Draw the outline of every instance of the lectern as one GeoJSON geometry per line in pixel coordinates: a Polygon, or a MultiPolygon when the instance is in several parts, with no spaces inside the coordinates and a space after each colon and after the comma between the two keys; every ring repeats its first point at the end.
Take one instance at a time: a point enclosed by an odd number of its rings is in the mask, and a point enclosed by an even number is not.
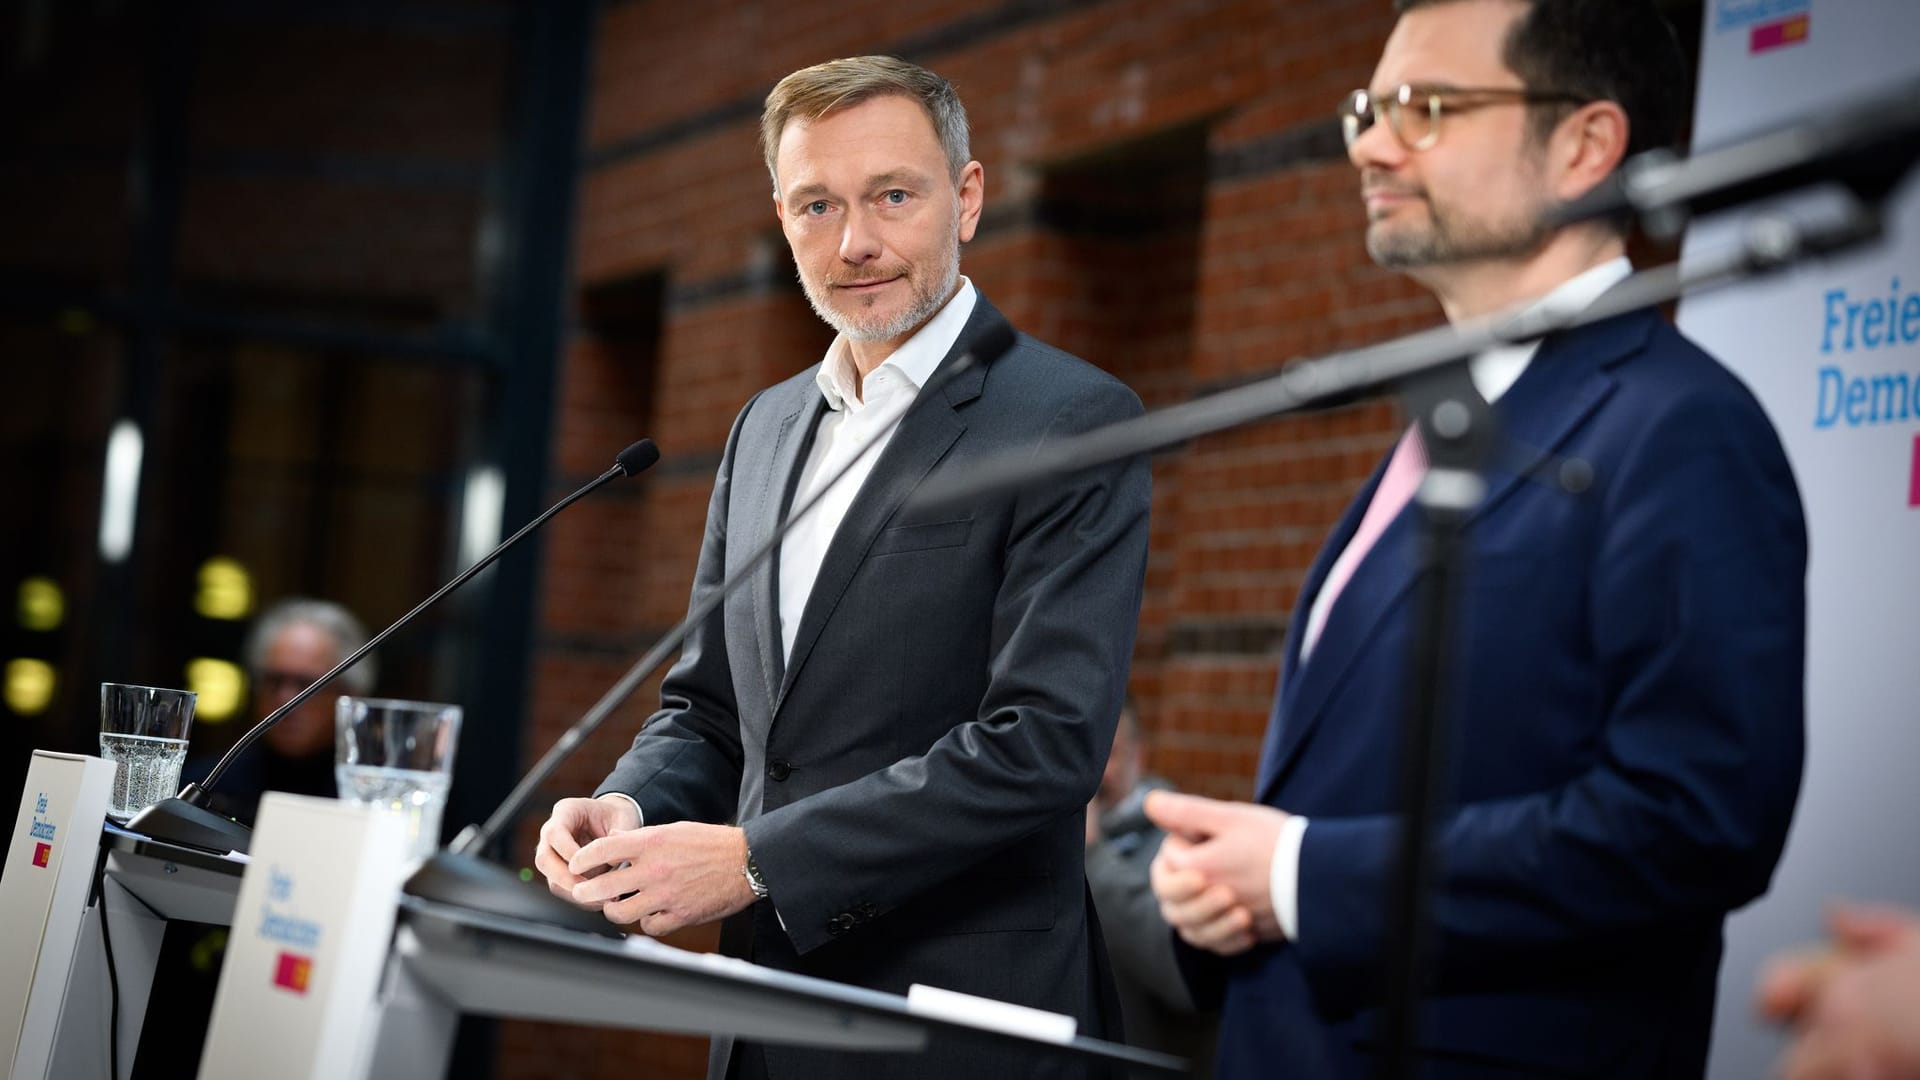
{"type": "MultiPolygon", "coordinates": [[[[1181,1076],[1186,1063],[1171,1056],[1077,1035],[1066,1018],[936,991],[902,997],[667,946],[643,937],[609,938],[402,896],[399,849],[380,815],[335,801],[270,793],[264,798],[252,855],[214,854],[149,838],[112,825],[97,826],[98,846],[76,845],[77,873],[97,880],[78,917],[49,924],[58,939],[49,954],[72,957],[57,994],[21,1003],[41,1021],[21,1031],[20,1058],[37,1064],[19,1077],[107,1076],[114,1045],[122,1078],[130,1075],[166,921],[174,919],[233,926],[200,1076],[438,1077],[444,1074],[460,1014],[694,1034],[728,1034],[763,1042],[895,1051],[931,1050],[960,1039],[1019,1046],[1037,1058],[1069,1058],[1181,1076]],[[110,1032],[114,985],[120,995],[118,1032],[110,1032]],[[112,981],[101,936],[103,920],[112,943],[112,981]],[[302,1024],[329,1037],[301,1042],[302,1024]]],[[[31,939],[13,925],[9,949],[48,953],[45,927],[31,939]]]]}

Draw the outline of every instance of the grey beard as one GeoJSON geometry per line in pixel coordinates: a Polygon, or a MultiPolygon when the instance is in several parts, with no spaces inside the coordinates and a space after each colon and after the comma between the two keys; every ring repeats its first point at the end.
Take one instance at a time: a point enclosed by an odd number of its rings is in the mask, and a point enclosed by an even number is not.
{"type": "Polygon", "coordinates": [[[930,291],[914,290],[913,302],[892,319],[880,324],[865,324],[855,321],[854,317],[835,310],[828,302],[825,285],[819,291],[802,276],[800,280],[812,308],[817,316],[848,340],[863,342],[882,342],[900,337],[931,318],[944,304],[957,284],[959,267],[957,245],[938,287],[930,291]]]}

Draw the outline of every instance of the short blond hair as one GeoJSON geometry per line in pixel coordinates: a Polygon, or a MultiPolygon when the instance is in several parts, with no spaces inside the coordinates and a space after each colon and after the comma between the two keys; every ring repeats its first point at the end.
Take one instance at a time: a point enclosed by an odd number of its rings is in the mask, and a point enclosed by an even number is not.
{"type": "Polygon", "coordinates": [[[777,192],[778,181],[776,159],[780,137],[790,122],[811,122],[829,114],[881,96],[901,96],[916,101],[926,111],[956,181],[970,158],[968,122],[963,104],[953,86],[941,76],[896,57],[877,55],[832,60],[790,73],[775,86],[766,99],[761,122],[760,142],[767,167],[777,192]]]}

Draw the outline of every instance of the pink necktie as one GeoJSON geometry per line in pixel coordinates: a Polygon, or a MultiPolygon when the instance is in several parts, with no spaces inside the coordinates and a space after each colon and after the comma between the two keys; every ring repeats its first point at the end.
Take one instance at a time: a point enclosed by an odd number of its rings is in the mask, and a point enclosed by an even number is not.
{"type": "Polygon", "coordinates": [[[1340,594],[1365,556],[1387,527],[1411,499],[1426,470],[1426,459],[1417,427],[1410,426],[1399,441],[1359,526],[1331,569],[1310,611],[1301,650],[1302,662],[1310,654],[1340,594]]]}

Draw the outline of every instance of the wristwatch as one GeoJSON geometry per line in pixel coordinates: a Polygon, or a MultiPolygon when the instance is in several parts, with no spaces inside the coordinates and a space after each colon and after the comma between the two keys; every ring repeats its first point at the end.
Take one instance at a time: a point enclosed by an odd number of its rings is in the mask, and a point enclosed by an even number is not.
{"type": "Polygon", "coordinates": [[[769,895],[769,890],[762,877],[750,849],[749,848],[742,872],[747,881],[752,892],[757,900],[767,899],[769,895]]]}

